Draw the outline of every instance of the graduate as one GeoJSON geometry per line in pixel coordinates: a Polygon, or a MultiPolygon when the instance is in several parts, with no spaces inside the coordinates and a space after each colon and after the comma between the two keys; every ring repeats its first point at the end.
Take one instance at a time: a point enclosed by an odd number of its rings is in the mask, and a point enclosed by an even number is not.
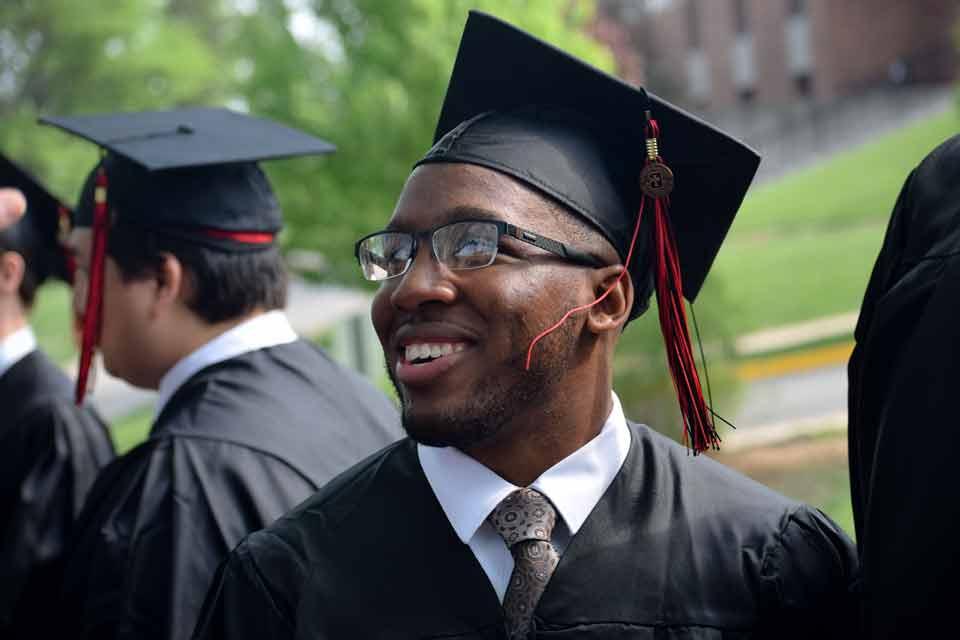
{"type": "MultiPolygon", "coordinates": [[[[99,470],[114,458],[112,443],[104,424],[91,408],[74,406],[71,381],[38,346],[28,318],[39,287],[51,279],[70,281],[70,258],[61,242],[62,231],[69,222],[69,210],[23,169],[0,154],[0,185],[17,188],[16,195],[25,206],[25,215],[16,224],[0,232],[0,577],[0,637],[7,639],[36,637],[37,626],[58,588],[65,551],[73,535],[75,520],[99,470]]],[[[63,318],[64,333],[69,332],[69,317],[63,318]]]]}
{"type": "Polygon", "coordinates": [[[218,564],[243,536],[272,522],[341,471],[399,437],[400,426],[394,405],[360,376],[334,363],[320,348],[296,336],[283,312],[288,279],[276,239],[282,225],[281,210],[258,160],[331,152],[329,143],[276,123],[214,107],[167,111],[51,118],[46,121],[100,145],[106,153],[90,174],[79,199],[73,241],[77,251],[76,303],[83,319],[84,334],[77,397],[83,398],[92,350],[97,347],[109,372],[136,386],[158,390],[159,399],[148,439],[104,470],[90,494],[67,567],[63,590],[62,638],[189,638],[209,582],[218,564]]]}
{"type": "Polygon", "coordinates": [[[716,436],[695,379],[681,296],[694,299],[759,163],[756,155],[741,144],[650,94],[620,82],[491,16],[470,13],[437,127],[435,143],[413,170],[385,229],[359,240],[355,250],[366,278],[382,283],[371,311],[400,398],[407,438],[348,471],[275,524],[248,537],[229,557],[210,592],[195,637],[204,640],[262,638],[848,638],[848,584],[856,563],[852,543],[826,516],[753,482],[626,418],[611,387],[614,348],[626,323],[644,313],[655,289],[692,451],[713,447],[716,436]]]}
{"type": "Polygon", "coordinates": [[[958,425],[953,406],[960,380],[960,144],[960,136],[952,137],[929,154],[908,176],[894,207],[884,241],[868,284],[855,333],[856,345],[849,364],[849,446],[851,485],[858,549],[861,557],[865,637],[883,639],[948,635],[955,624],[954,610],[960,591],[956,578],[960,563],[956,542],[960,534],[960,505],[952,483],[956,462],[951,440],[958,425]]]}

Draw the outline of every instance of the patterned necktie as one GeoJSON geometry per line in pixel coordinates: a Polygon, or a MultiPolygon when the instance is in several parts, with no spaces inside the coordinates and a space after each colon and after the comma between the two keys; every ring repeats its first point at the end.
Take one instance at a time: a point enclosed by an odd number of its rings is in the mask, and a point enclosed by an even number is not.
{"type": "Polygon", "coordinates": [[[503,604],[506,621],[508,640],[517,640],[526,638],[531,628],[533,613],[545,588],[559,561],[559,555],[550,541],[556,518],[555,509],[546,497],[532,489],[522,488],[507,496],[486,518],[506,543],[511,552],[515,563],[503,604]]]}

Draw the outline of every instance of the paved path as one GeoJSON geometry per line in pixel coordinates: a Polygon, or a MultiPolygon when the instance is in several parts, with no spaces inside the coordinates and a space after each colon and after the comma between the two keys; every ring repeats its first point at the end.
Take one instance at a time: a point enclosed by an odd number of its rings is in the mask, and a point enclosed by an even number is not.
{"type": "Polygon", "coordinates": [[[847,403],[847,380],[845,364],[838,364],[774,377],[751,381],[746,384],[734,422],[741,431],[779,427],[790,422],[803,423],[820,420],[824,422],[836,421],[838,416],[845,415],[847,403]]]}

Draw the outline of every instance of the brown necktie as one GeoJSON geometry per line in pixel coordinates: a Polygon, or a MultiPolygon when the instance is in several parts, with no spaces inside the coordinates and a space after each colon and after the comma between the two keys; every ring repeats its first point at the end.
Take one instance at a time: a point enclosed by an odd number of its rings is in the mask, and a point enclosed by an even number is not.
{"type": "Polygon", "coordinates": [[[506,621],[508,640],[517,640],[526,638],[530,630],[534,611],[545,588],[559,561],[559,555],[550,541],[556,521],[556,511],[547,498],[533,489],[522,488],[507,496],[488,516],[488,520],[505,542],[510,550],[515,563],[503,604],[506,621]]]}

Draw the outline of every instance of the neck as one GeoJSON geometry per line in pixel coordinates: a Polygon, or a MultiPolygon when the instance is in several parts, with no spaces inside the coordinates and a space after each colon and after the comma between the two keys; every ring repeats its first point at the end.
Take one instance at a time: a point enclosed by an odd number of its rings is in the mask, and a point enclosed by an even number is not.
{"type": "Polygon", "coordinates": [[[27,326],[27,318],[19,304],[12,305],[0,304],[0,341],[6,338],[27,326]]]}
{"type": "Polygon", "coordinates": [[[221,322],[210,324],[191,314],[190,318],[177,323],[178,328],[176,333],[180,336],[179,340],[171,341],[173,347],[169,352],[164,365],[158,373],[151,388],[158,388],[162,377],[180,361],[229,330],[253,318],[263,314],[265,310],[258,308],[247,314],[221,322]]]}
{"type": "Polygon", "coordinates": [[[608,372],[590,377],[584,372],[571,373],[566,377],[572,384],[560,384],[553,396],[511,421],[501,432],[502,436],[495,440],[463,451],[508,481],[517,486],[528,486],[549,469],[582,447],[599,434],[612,408],[610,376],[608,372]],[[598,380],[594,387],[585,387],[580,380],[598,380]]]}

